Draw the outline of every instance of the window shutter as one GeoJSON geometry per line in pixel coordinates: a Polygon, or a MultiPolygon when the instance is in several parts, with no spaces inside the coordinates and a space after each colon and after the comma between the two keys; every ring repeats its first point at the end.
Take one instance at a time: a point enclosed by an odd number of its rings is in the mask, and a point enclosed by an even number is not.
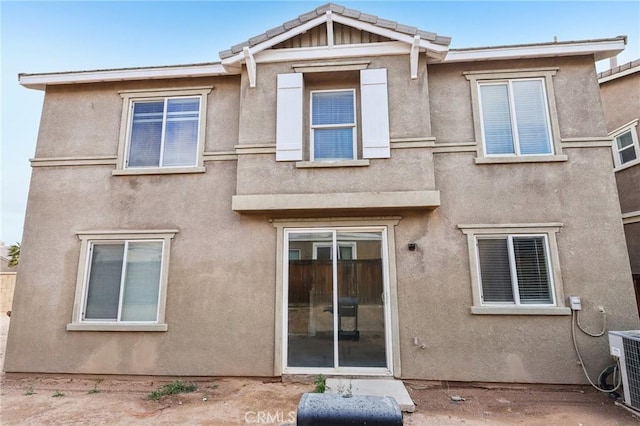
{"type": "Polygon", "coordinates": [[[362,136],[363,158],[390,158],[389,123],[387,83],[387,73],[386,69],[372,69],[370,70],[361,70],[360,80],[361,84],[361,105],[362,127],[362,136]]]}
{"type": "Polygon", "coordinates": [[[291,73],[277,75],[277,112],[276,135],[276,161],[302,161],[303,121],[303,74],[299,73],[291,73]]]}

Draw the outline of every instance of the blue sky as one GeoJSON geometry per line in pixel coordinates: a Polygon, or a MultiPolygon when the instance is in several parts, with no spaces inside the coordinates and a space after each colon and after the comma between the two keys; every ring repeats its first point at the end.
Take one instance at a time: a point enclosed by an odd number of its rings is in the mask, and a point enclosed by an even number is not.
{"type": "MultiPolygon", "coordinates": [[[[112,1],[40,2],[0,0],[1,141],[0,158],[0,240],[10,244],[21,240],[30,175],[29,159],[34,156],[44,92],[22,88],[17,81],[17,74],[209,62],[219,61],[218,52],[278,25],[327,2],[323,1],[234,1],[154,2],[112,1]]],[[[627,49],[618,58],[620,65],[640,57],[640,1],[613,1],[445,1],[336,1],[341,5],[453,38],[451,48],[471,47],[542,42],[593,39],[628,35],[627,49]]],[[[598,71],[608,68],[606,62],[598,64],[598,71]]]]}

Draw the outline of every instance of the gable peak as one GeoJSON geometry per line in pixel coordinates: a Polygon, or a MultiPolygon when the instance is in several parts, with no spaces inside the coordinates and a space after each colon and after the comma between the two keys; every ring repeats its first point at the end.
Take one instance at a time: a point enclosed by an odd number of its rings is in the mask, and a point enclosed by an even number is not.
{"type": "Polygon", "coordinates": [[[223,60],[241,53],[245,47],[251,48],[260,44],[267,42],[280,35],[293,30],[302,25],[312,20],[326,16],[328,11],[349,19],[374,26],[382,30],[391,31],[403,36],[418,36],[422,39],[434,44],[446,47],[450,44],[450,37],[440,36],[432,32],[426,31],[390,20],[380,18],[374,15],[369,14],[356,10],[347,8],[341,5],[334,3],[327,3],[316,8],[265,32],[233,46],[229,49],[219,52],[219,56],[223,60]]]}

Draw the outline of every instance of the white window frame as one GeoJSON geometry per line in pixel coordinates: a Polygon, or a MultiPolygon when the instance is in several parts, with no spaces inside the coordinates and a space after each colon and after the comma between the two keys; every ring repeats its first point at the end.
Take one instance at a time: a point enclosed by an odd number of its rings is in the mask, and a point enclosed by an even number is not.
{"type": "Polygon", "coordinates": [[[553,138],[551,132],[551,124],[549,119],[548,102],[543,78],[519,78],[517,79],[511,79],[492,81],[486,81],[478,82],[478,91],[480,106],[480,110],[482,133],[483,148],[485,153],[488,152],[486,135],[484,125],[484,110],[482,107],[482,92],[480,89],[485,86],[507,86],[508,103],[511,125],[514,153],[496,154],[485,154],[489,157],[537,156],[554,155],[553,138]],[[522,82],[524,81],[539,81],[541,87],[545,105],[545,123],[547,130],[547,135],[549,142],[550,152],[546,153],[526,154],[521,154],[521,149],[518,131],[518,125],[516,117],[515,102],[513,87],[513,82],[522,82]]]}
{"type": "Polygon", "coordinates": [[[538,315],[571,315],[571,310],[565,304],[563,286],[556,235],[564,224],[558,223],[543,223],[541,224],[509,224],[491,225],[485,224],[457,225],[467,237],[473,303],[471,309],[471,314],[538,315]],[[551,287],[553,304],[520,304],[514,260],[512,242],[512,237],[539,237],[544,236],[548,274],[551,287]],[[479,238],[509,238],[509,256],[512,282],[514,293],[514,302],[510,303],[498,302],[482,302],[482,286],[478,247],[477,242],[479,238]]]}
{"type": "MultiPolygon", "coordinates": [[[[78,272],[76,280],[76,287],[75,298],[71,323],[67,325],[67,331],[167,331],[168,327],[165,321],[165,310],[168,279],[169,259],[171,248],[171,241],[178,230],[157,230],[153,231],[141,230],[139,231],[111,231],[81,232],[77,234],[81,242],[78,272]],[[94,244],[125,243],[125,247],[128,242],[161,242],[163,247],[161,259],[157,317],[156,321],[132,321],[84,319],[84,313],[88,291],[88,282],[90,270],[92,248],[94,244]]],[[[119,311],[121,308],[122,300],[119,300],[119,311]]],[[[122,289],[120,295],[122,299],[122,289]]]]}
{"type": "MultiPolygon", "coordinates": [[[[475,164],[519,163],[568,161],[568,156],[563,154],[553,82],[553,78],[560,68],[554,67],[547,68],[509,69],[482,71],[467,71],[462,73],[470,83],[470,88],[474,126],[475,141],[477,153],[475,164]],[[510,81],[521,81],[523,80],[541,80],[546,106],[546,114],[547,124],[550,135],[551,154],[494,154],[488,155],[485,142],[481,103],[480,86],[484,84],[503,84],[510,81]]],[[[513,103],[510,99],[510,108],[513,108],[513,103]]],[[[512,126],[513,131],[518,128],[512,126]]]]}
{"type": "MultiPolygon", "coordinates": [[[[313,242],[312,249],[313,250],[312,255],[312,260],[317,260],[318,248],[323,247],[330,247],[330,256],[333,260],[333,246],[332,242],[313,242]]],[[[357,259],[357,242],[350,242],[340,241],[337,243],[338,249],[341,247],[350,247],[352,251],[352,261],[357,259]]],[[[338,260],[342,260],[339,257],[338,260]]]]}
{"type": "Polygon", "coordinates": [[[633,166],[640,163],[640,145],[637,127],[640,119],[636,119],[628,123],[609,133],[609,135],[612,139],[612,153],[614,164],[614,169],[616,172],[633,166]],[[617,146],[617,139],[626,133],[630,133],[632,137],[632,144],[624,149],[634,148],[636,155],[636,159],[623,163],[621,162],[620,153],[617,146]]]}
{"type": "Polygon", "coordinates": [[[289,253],[289,257],[288,260],[301,260],[301,249],[289,248],[288,253],[289,253]],[[296,253],[297,259],[292,259],[291,256],[292,253],[296,253]]]}
{"type": "Polygon", "coordinates": [[[357,156],[358,141],[357,136],[357,117],[356,90],[352,88],[350,89],[340,89],[314,90],[310,91],[309,100],[309,117],[310,139],[310,161],[331,162],[338,162],[356,160],[357,156]],[[313,125],[313,94],[318,93],[336,93],[338,92],[352,92],[354,119],[353,123],[332,124],[324,125],[313,125]],[[315,151],[314,132],[317,129],[339,129],[341,128],[352,128],[352,157],[347,159],[340,159],[342,158],[316,160],[314,155],[315,151]]]}
{"type": "Polygon", "coordinates": [[[480,250],[476,248],[476,253],[478,257],[478,268],[481,303],[483,306],[504,305],[527,306],[556,306],[553,278],[550,265],[548,239],[546,234],[507,234],[505,235],[497,235],[475,236],[476,246],[478,248],[478,241],[492,239],[507,241],[507,249],[509,261],[511,282],[511,286],[514,299],[512,303],[489,301],[484,300],[482,271],[480,263],[480,250]],[[550,288],[551,303],[539,304],[522,304],[520,296],[520,290],[517,275],[517,267],[515,258],[515,254],[513,242],[514,238],[539,238],[543,238],[545,251],[545,266],[548,275],[550,288]]]}
{"type": "MultiPolygon", "coordinates": [[[[113,171],[114,175],[149,174],[201,173],[205,171],[203,158],[205,142],[207,109],[207,98],[213,87],[193,87],[195,88],[175,89],[131,90],[119,92],[123,100],[121,123],[118,153],[117,169],[113,171]],[[158,167],[129,167],[128,162],[131,134],[133,123],[133,106],[137,102],[165,101],[165,115],[163,119],[163,140],[164,138],[164,126],[166,122],[166,104],[169,99],[198,98],[200,102],[198,136],[196,151],[196,159],[193,165],[183,166],[161,166],[161,162],[158,167]]],[[[164,153],[161,146],[160,159],[164,153]]]]}
{"type": "MultiPolygon", "coordinates": [[[[375,231],[380,230],[385,233],[382,240],[383,254],[387,260],[383,265],[384,278],[388,289],[388,300],[384,300],[387,307],[385,320],[389,327],[386,334],[388,351],[387,356],[388,366],[392,369],[382,375],[394,375],[398,378],[402,376],[400,357],[400,333],[398,307],[398,290],[396,268],[395,228],[398,224],[401,218],[392,216],[378,219],[357,217],[349,218],[336,218],[324,220],[318,219],[274,219],[272,224],[276,229],[276,283],[276,309],[274,375],[278,376],[284,373],[293,373],[287,365],[286,347],[288,332],[287,316],[288,302],[288,261],[286,255],[289,246],[288,233],[293,232],[304,232],[308,230],[315,232],[328,231],[350,231],[361,232],[369,230],[375,231]]],[[[304,374],[326,374],[325,369],[320,368],[304,369],[304,374]]],[[[379,368],[371,369],[370,374],[378,374],[379,368]]],[[[360,368],[358,374],[365,374],[360,368]]]]}

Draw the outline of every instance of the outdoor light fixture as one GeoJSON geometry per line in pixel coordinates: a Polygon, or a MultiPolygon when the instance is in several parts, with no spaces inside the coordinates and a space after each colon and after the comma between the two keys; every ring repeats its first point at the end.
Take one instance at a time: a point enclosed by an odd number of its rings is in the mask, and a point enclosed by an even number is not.
{"type": "Polygon", "coordinates": [[[415,251],[417,247],[417,244],[412,242],[413,243],[408,243],[408,247],[409,251],[415,251]]]}

